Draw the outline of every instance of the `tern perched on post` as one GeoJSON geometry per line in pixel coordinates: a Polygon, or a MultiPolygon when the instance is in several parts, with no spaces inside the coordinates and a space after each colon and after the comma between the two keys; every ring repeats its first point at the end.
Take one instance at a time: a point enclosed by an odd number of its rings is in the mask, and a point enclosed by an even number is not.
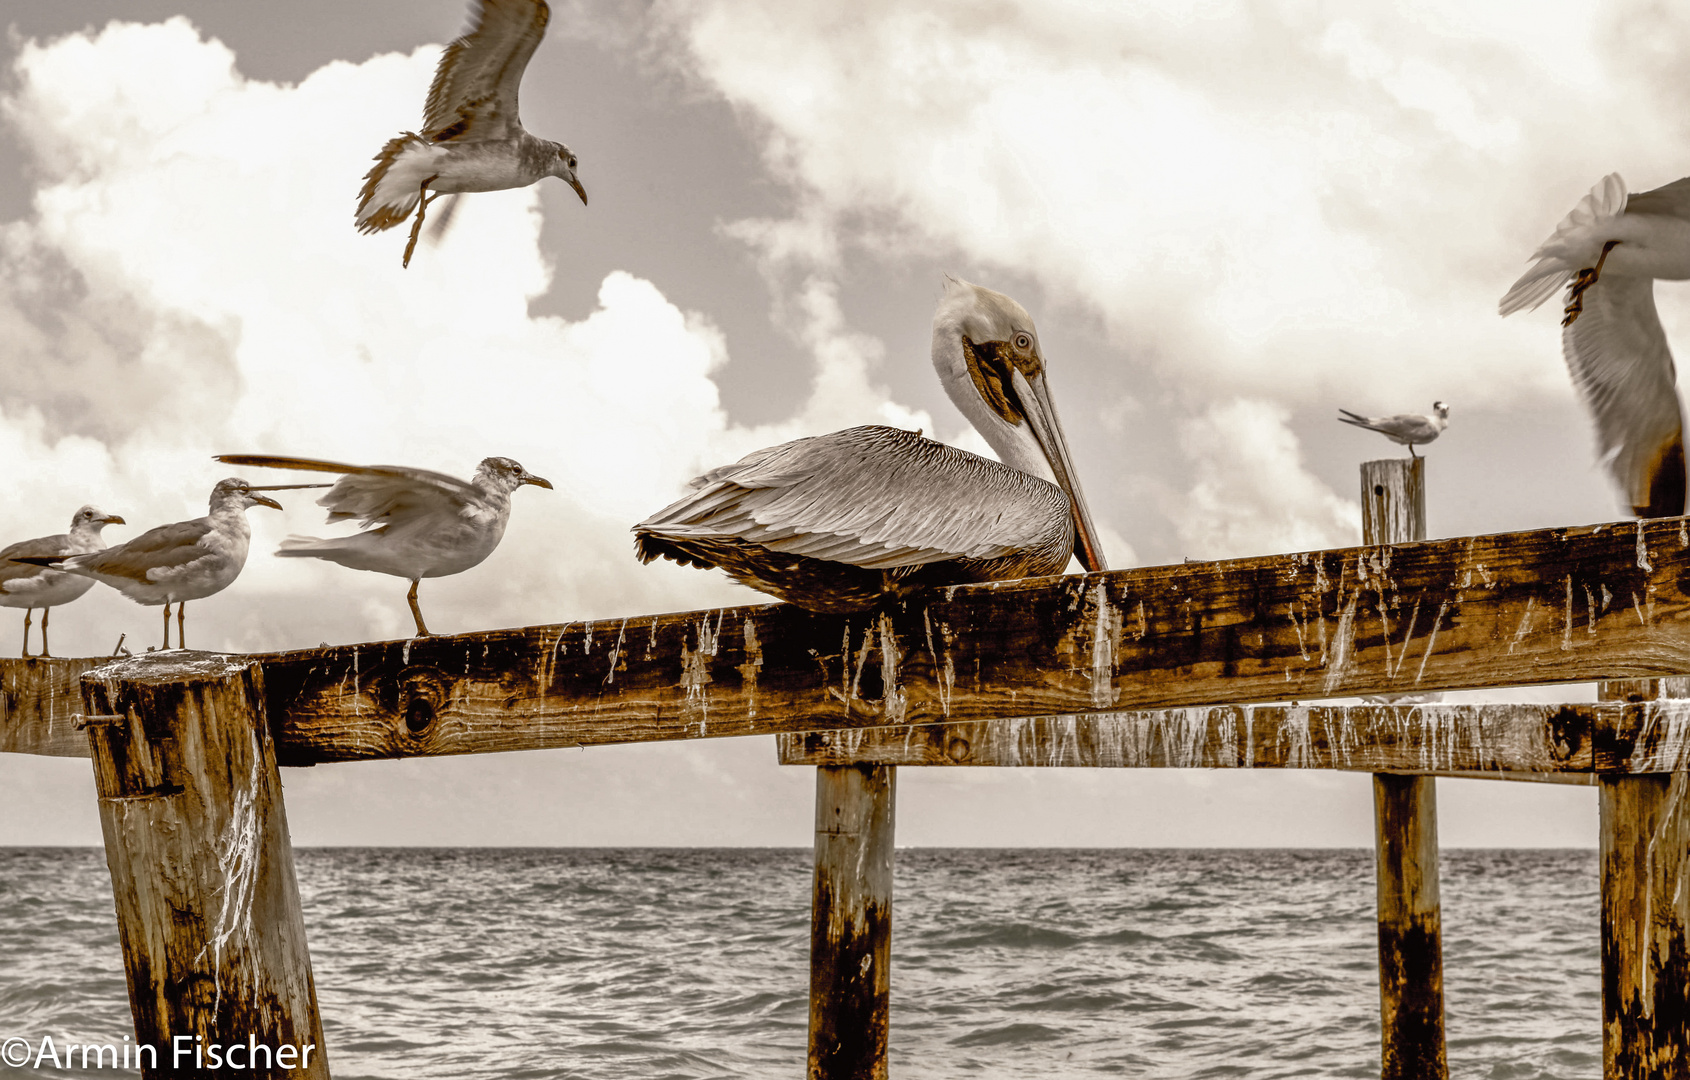
{"type": "Polygon", "coordinates": [[[92,505],[85,505],[75,512],[68,533],[22,541],[0,549],[0,606],[26,607],[22,656],[29,657],[27,646],[33,608],[42,608],[40,657],[49,657],[48,622],[51,608],[77,599],[93,587],[93,580],[40,565],[11,561],[21,557],[51,557],[75,555],[101,551],[106,547],[100,532],[108,524],[126,524],[122,517],[104,513],[92,505]]]}
{"type": "Polygon", "coordinates": [[[511,511],[510,494],[524,484],[551,489],[551,482],[531,474],[509,457],[490,457],[481,461],[471,482],[423,469],[387,465],[361,466],[312,459],[265,455],[218,455],[224,463],[340,473],[344,475],[317,502],[328,509],[329,523],[358,519],[362,532],[339,538],[288,537],[282,544],[277,556],[320,558],[351,568],[410,579],[408,599],[418,636],[430,636],[418,604],[417,591],[421,579],[454,575],[478,565],[490,555],[502,539],[511,511]]]}
{"type": "Polygon", "coordinates": [[[245,564],[251,533],[243,511],[257,504],[281,510],[280,505],[240,478],[220,480],[211,494],[209,515],[192,520],[156,527],[123,544],[87,554],[45,556],[12,556],[13,561],[51,567],[108,584],[140,605],[164,605],[164,648],[169,649],[170,604],[177,604],[178,648],[184,648],[184,603],[218,593],[234,581],[245,564]]]}
{"type": "Polygon", "coordinates": [[[766,448],[692,481],[696,491],[634,527],[636,555],[645,563],[661,556],[686,565],[720,568],[743,584],[816,612],[863,611],[922,587],[1061,574],[1074,552],[1088,571],[1106,568],[1045,379],[1045,362],[1032,319],[1013,298],[949,277],[933,323],[932,361],[950,398],[1000,456],[1001,463],[886,425],[858,427],[766,448]]]}
{"type": "Polygon", "coordinates": [[[1535,308],[1564,286],[1568,289],[1562,332],[1563,353],[1576,388],[1594,420],[1601,458],[1634,513],[1641,517],[1674,516],[1685,512],[1686,478],[1682,417],[1673,361],[1653,299],[1654,279],[1690,280],[1690,177],[1629,197],[1623,180],[1616,172],[1604,178],[1585,196],[1534,254],[1535,262],[1499,302],[1501,316],[1535,308]]]}
{"type": "Polygon", "coordinates": [[[533,137],[522,127],[518,113],[518,90],[525,68],[544,35],[551,14],[545,0],[475,0],[469,30],[445,48],[427,98],[422,133],[406,132],[388,141],[366,176],[355,218],[359,232],[368,233],[397,226],[417,212],[402,262],[408,267],[429,203],[440,194],[502,190],[528,186],[549,175],[561,178],[587,203],[587,194],[576,176],[577,158],[566,145],[533,137]]]}
{"type": "Polygon", "coordinates": [[[1449,409],[1443,401],[1433,402],[1433,414],[1402,414],[1380,417],[1368,417],[1340,408],[1342,415],[1338,419],[1342,422],[1383,434],[1394,443],[1409,446],[1411,457],[1417,456],[1414,450],[1415,445],[1424,445],[1436,440],[1448,425],[1449,409]]]}

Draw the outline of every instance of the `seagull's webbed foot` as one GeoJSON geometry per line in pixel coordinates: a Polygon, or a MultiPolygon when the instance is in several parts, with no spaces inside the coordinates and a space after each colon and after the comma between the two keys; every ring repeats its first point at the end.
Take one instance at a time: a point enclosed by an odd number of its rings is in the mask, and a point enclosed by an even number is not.
{"type": "MultiPolygon", "coordinates": [[[[420,187],[417,213],[402,260],[402,267],[407,269],[420,235],[428,204],[432,201],[428,191],[428,184],[438,178],[437,174],[424,179],[420,187]]],[[[438,192],[434,197],[438,198],[438,192]]]]}
{"type": "Polygon", "coordinates": [[[1583,293],[1597,282],[1607,255],[1621,241],[1611,240],[1606,242],[1595,266],[1579,270],[1570,288],[1568,296],[1569,302],[1564,311],[1563,327],[1569,326],[1576,321],[1583,308],[1582,301],[1583,293]]]}
{"type": "Polygon", "coordinates": [[[417,636],[422,637],[433,636],[427,628],[420,610],[417,596],[420,579],[413,579],[407,596],[408,602],[416,624],[417,636]]]}

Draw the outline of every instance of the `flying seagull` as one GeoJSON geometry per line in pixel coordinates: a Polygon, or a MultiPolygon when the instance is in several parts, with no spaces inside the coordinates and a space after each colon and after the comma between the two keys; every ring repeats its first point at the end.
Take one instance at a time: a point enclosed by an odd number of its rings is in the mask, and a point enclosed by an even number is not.
{"type": "Polygon", "coordinates": [[[1622,179],[1616,172],[1604,178],[1586,195],[1532,256],[1536,261],[1499,302],[1500,315],[1536,308],[1563,286],[1568,288],[1562,335],[1563,353],[1574,384],[1594,420],[1600,456],[1633,512],[1641,517],[1675,516],[1685,512],[1686,474],[1680,405],[1673,361],[1653,299],[1654,279],[1690,279],[1690,177],[1629,197],[1622,179]]]}
{"type": "Polygon", "coordinates": [[[11,561],[21,556],[55,557],[97,552],[105,548],[100,532],[108,524],[125,524],[123,517],[104,513],[92,505],[85,505],[75,512],[68,533],[21,541],[0,549],[0,606],[26,608],[22,656],[26,658],[32,611],[37,607],[43,608],[40,657],[49,657],[48,622],[51,607],[69,603],[86,593],[95,584],[92,580],[38,565],[11,561]]]}
{"type": "Polygon", "coordinates": [[[362,532],[339,538],[288,537],[282,544],[277,556],[320,558],[354,569],[371,571],[410,579],[408,599],[418,636],[430,636],[416,598],[420,579],[454,575],[482,563],[500,543],[509,519],[512,492],[525,484],[551,489],[551,482],[531,474],[509,457],[490,457],[481,461],[471,482],[423,469],[387,465],[361,466],[304,458],[266,455],[218,455],[219,461],[244,466],[264,466],[344,474],[317,502],[328,509],[329,523],[358,519],[362,532]]]}
{"type": "Polygon", "coordinates": [[[216,594],[233,582],[244,567],[251,533],[243,511],[256,504],[281,509],[280,505],[240,478],[220,480],[211,493],[208,516],[156,527],[123,544],[84,555],[12,556],[13,561],[55,568],[108,584],[138,604],[164,606],[164,648],[169,649],[170,604],[177,604],[178,648],[184,648],[184,603],[216,594]]]}
{"type": "Polygon", "coordinates": [[[551,14],[545,0],[475,0],[469,30],[445,48],[428,95],[421,133],[406,132],[388,141],[365,178],[355,219],[360,234],[383,230],[402,224],[415,209],[416,217],[402,261],[408,267],[429,203],[441,194],[502,190],[528,186],[547,176],[561,177],[587,203],[587,194],[576,176],[577,159],[567,146],[531,136],[522,126],[518,114],[518,90],[525,68],[543,36],[551,14]]]}
{"type": "Polygon", "coordinates": [[[636,555],[645,563],[661,556],[686,565],[720,568],[743,584],[816,612],[862,611],[922,587],[1061,574],[1074,551],[1088,571],[1106,568],[1045,379],[1045,362],[1033,321],[1019,303],[1000,293],[949,277],[933,323],[932,361],[950,398],[1000,456],[1002,464],[890,426],[863,426],[766,448],[691,482],[696,491],[634,527],[636,555]]]}
{"type": "Polygon", "coordinates": [[[1449,409],[1443,401],[1433,402],[1433,411],[1431,415],[1413,414],[1402,414],[1380,417],[1368,417],[1340,408],[1342,415],[1338,419],[1342,422],[1383,434],[1394,443],[1409,446],[1411,457],[1416,455],[1413,447],[1433,442],[1444,431],[1448,423],[1449,409]]]}

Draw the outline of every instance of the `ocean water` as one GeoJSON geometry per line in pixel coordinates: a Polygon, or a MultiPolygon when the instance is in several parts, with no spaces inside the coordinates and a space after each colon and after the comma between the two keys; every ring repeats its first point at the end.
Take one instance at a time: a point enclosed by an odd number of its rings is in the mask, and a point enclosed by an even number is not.
{"type": "MultiPolygon", "coordinates": [[[[331,1069],[338,1080],[441,1078],[790,1078],[802,1075],[805,1048],[810,854],[807,850],[683,849],[299,849],[296,856],[331,1069]]],[[[1345,850],[900,850],[896,860],[891,1063],[896,1077],[1377,1077],[1379,1030],[1371,852],[1345,850]]],[[[1443,851],[1446,992],[1452,1076],[1513,1080],[1601,1075],[1597,877],[1594,851],[1443,851]]],[[[0,849],[0,1037],[118,1044],[132,1030],[103,854],[96,849],[0,849]]],[[[91,1071],[0,1067],[0,1076],[82,1077],[91,1071]]]]}

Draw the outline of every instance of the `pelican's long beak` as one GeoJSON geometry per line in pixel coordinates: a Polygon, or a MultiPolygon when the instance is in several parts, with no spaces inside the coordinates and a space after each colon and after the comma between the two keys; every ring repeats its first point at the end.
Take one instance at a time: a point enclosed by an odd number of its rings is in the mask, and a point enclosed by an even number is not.
{"type": "Polygon", "coordinates": [[[280,503],[266,496],[249,491],[249,498],[251,498],[254,504],[267,506],[279,510],[283,509],[280,503]]]}
{"type": "Polygon", "coordinates": [[[1107,570],[1094,525],[1077,479],[1054,403],[1042,373],[1032,382],[1017,368],[1010,367],[1011,379],[1034,435],[1061,487],[1070,496],[1076,532],[1075,555],[1088,572],[1107,570]]]}
{"type": "Polygon", "coordinates": [[[535,475],[524,472],[519,482],[519,486],[525,484],[539,487],[550,490],[553,489],[553,485],[546,479],[535,475]]]}

